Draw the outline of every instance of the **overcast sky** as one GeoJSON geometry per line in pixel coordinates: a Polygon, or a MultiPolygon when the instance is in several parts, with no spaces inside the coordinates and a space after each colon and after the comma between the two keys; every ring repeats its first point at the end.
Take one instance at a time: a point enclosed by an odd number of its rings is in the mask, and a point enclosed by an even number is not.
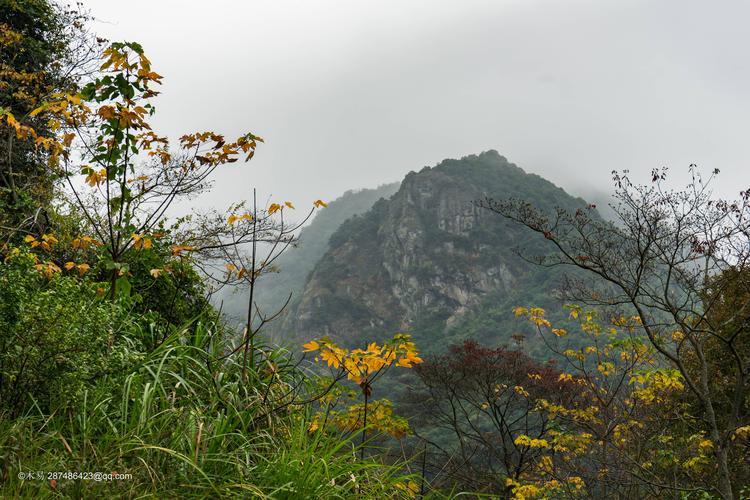
{"type": "Polygon", "coordinates": [[[230,165],[219,175],[209,203],[220,205],[249,196],[254,186],[262,195],[306,205],[316,198],[333,199],[346,190],[400,180],[408,171],[492,148],[526,170],[537,173],[576,194],[585,195],[596,189],[609,190],[611,169],[629,169],[645,181],[650,170],[665,165],[683,173],[691,162],[708,169],[721,168],[720,191],[733,195],[750,185],[748,164],[750,144],[750,29],[750,1],[589,0],[453,0],[211,0],[83,0],[98,19],[92,28],[106,38],[142,42],[157,72],[165,76],[155,124],[172,138],[193,130],[212,129],[233,137],[249,130],[267,139],[253,160],[244,166],[230,165]]]}

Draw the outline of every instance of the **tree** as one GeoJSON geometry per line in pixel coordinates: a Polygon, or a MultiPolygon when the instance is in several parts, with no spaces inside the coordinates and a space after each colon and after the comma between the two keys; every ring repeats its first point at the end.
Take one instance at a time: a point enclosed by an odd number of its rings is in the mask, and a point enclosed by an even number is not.
{"type": "Polygon", "coordinates": [[[408,334],[398,333],[390,340],[386,340],[381,346],[373,342],[364,349],[356,349],[348,350],[337,345],[326,337],[303,344],[304,352],[319,352],[319,358],[326,362],[333,375],[333,384],[346,378],[358,385],[363,396],[363,404],[350,407],[344,414],[338,413],[330,415],[331,405],[326,408],[324,417],[316,420],[323,420],[322,424],[315,423],[315,427],[324,426],[329,417],[340,428],[348,432],[362,429],[361,458],[364,458],[365,444],[368,426],[377,428],[398,436],[405,434],[408,427],[404,421],[393,416],[391,404],[389,400],[370,401],[374,382],[382,377],[393,367],[411,368],[423,362],[418,353],[417,348],[408,334]],[[375,423],[367,416],[372,412],[376,418],[375,423]]]}
{"type": "Polygon", "coordinates": [[[283,203],[272,203],[266,208],[259,209],[254,189],[252,207],[246,207],[245,201],[230,207],[228,216],[224,223],[225,214],[215,211],[200,217],[192,229],[181,235],[182,249],[193,249],[203,260],[196,263],[212,286],[214,293],[226,286],[246,289],[248,293],[243,341],[236,349],[243,349],[244,366],[254,366],[254,340],[264,327],[279,317],[291,300],[291,293],[282,304],[276,304],[277,310],[268,312],[257,305],[256,286],[261,276],[276,271],[276,260],[296,242],[296,233],[312,215],[315,209],[328,206],[321,200],[314,201],[313,206],[301,220],[291,223],[284,217],[285,210],[295,210],[294,204],[288,200],[283,203]]]}
{"type": "Polygon", "coordinates": [[[108,376],[117,376],[138,362],[140,345],[135,342],[115,342],[114,332],[130,334],[139,330],[135,326],[138,320],[132,316],[127,303],[111,303],[96,293],[97,283],[81,278],[77,270],[62,276],[57,273],[52,280],[34,271],[39,259],[27,248],[14,247],[0,263],[0,412],[16,416],[33,408],[46,412],[53,408],[75,408],[85,390],[108,376]]]}
{"type": "Polygon", "coordinates": [[[56,93],[75,93],[80,80],[89,74],[98,55],[100,42],[84,28],[87,16],[78,10],[62,7],[47,0],[0,0],[0,208],[2,212],[0,224],[9,238],[35,224],[40,232],[44,232],[46,210],[53,197],[54,182],[57,176],[55,151],[51,151],[49,139],[58,134],[60,124],[45,117],[32,116],[32,111],[56,93]],[[28,130],[34,130],[34,141],[26,140],[28,130]]]}
{"type": "Polygon", "coordinates": [[[551,439],[550,417],[538,404],[542,399],[559,404],[570,404],[578,392],[574,383],[559,378],[560,372],[551,364],[542,364],[533,360],[519,350],[512,350],[505,347],[493,348],[484,347],[473,341],[466,341],[463,345],[453,345],[447,354],[429,357],[426,362],[415,369],[421,383],[408,396],[407,404],[413,408],[416,420],[420,422],[417,433],[430,444],[430,467],[468,490],[509,494],[507,479],[516,481],[526,477],[539,461],[544,451],[535,445],[551,439]]]}
{"type": "MultiPolygon", "coordinates": [[[[318,199],[302,222],[291,224],[284,222],[284,209],[294,209],[292,202],[272,203],[266,208],[258,207],[255,198],[251,209],[243,202],[232,204],[226,213],[218,210],[169,220],[169,210],[177,200],[194,197],[210,188],[210,176],[219,166],[236,162],[242,154],[247,162],[263,139],[249,132],[230,142],[215,132],[197,132],[180,136],[180,148],[174,152],[168,139],[155,133],[147,121],[156,112],[151,102],[163,77],[154,71],[141,46],[131,42],[116,42],[103,51],[100,72],[76,94],[57,94],[30,112],[29,117],[42,117],[70,130],[47,138],[7,114],[8,122],[17,129],[19,136],[37,146],[48,145],[60,162],[71,202],[80,215],[79,235],[69,238],[63,248],[96,249],[91,263],[79,260],[85,255],[67,254],[71,260],[61,260],[59,255],[38,262],[39,270],[46,274],[91,268],[98,277],[109,281],[108,297],[113,300],[121,293],[129,294],[135,285],[145,311],[157,311],[168,323],[179,324],[209,308],[195,269],[201,270],[211,285],[218,286],[247,284],[252,292],[259,275],[272,271],[275,259],[293,243],[295,232],[324,202],[318,199]],[[268,253],[261,259],[258,243],[269,243],[268,253]],[[159,300],[158,293],[166,293],[168,300],[159,300]]],[[[251,292],[243,343],[245,367],[254,365],[254,338],[264,325],[278,315],[258,311],[251,292]]],[[[27,243],[47,251],[59,240],[52,233],[26,236],[27,243]]]]}
{"type": "Polygon", "coordinates": [[[548,492],[568,489],[566,495],[579,496],[584,493],[596,498],[680,497],[683,492],[702,490],[701,483],[711,484],[712,475],[707,469],[712,451],[711,442],[695,426],[682,400],[685,387],[679,371],[659,365],[655,350],[645,338],[638,316],[613,315],[608,318],[596,310],[569,304],[570,317],[577,329],[554,328],[541,308],[516,307],[514,313],[530,322],[550,352],[562,361],[559,379],[567,381],[577,387],[576,398],[558,403],[544,399],[538,401],[539,410],[547,413],[555,437],[537,447],[546,454],[535,469],[517,482],[516,487],[536,487],[548,492]]]}
{"type": "Polygon", "coordinates": [[[740,485],[729,461],[744,463],[735,432],[749,423],[750,365],[746,325],[750,312],[750,302],[730,302],[734,287],[742,283],[733,277],[743,274],[750,258],[750,191],[741,191],[739,199],[730,201],[713,198],[710,185],[714,174],[704,182],[695,166],[691,166],[692,181],[682,190],[667,189],[665,170],[653,171],[651,185],[635,185],[626,174],[613,173],[616,201],[612,206],[616,222],[604,221],[594,214],[593,206],[572,213],[562,209],[543,211],[526,201],[484,199],[478,205],[523,225],[545,237],[553,252],[530,260],[545,266],[566,265],[585,271],[584,277],[569,277],[565,287],[571,299],[606,308],[629,308],[638,317],[648,342],[664,366],[677,371],[686,386],[695,416],[711,441],[716,475],[711,489],[725,499],[734,499],[740,485]],[[732,303],[731,311],[724,306],[732,303]]]}
{"type": "MultiPolygon", "coordinates": [[[[130,252],[151,249],[155,239],[165,236],[160,230],[169,209],[176,200],[197,195],[208,188],[210,176],[218,166],[237,161],[240,154],[246,154],[245,161],[251,159],[261,138],[249,133],[229,142],[221,135],[211,132],[200,132],[183,135],[180,139],[180,151],[170,151],[168,139],[154,133],[146,119],[156,111],[149,101],[159,93],[153,88],[160,83],[162,77],[151,69],[151,65],[140,44],[129,42],[110,44],[103,54],[102,75],[84,86],[78,95],[67,94],[46,102],[31,112],[30,116],[49,116],[68,125],[74,131],[62,136],[63,145],[69,148],[76,139],[86,163],[78,168],[70,156],[63,156],[63,169],[70,191],[90,228],[103,249],[101,264],[110,278],[109,296],[113,299],[119,289],[129,289],[127,256],[130,252]],[[81,187],[73,181],[73,175],[82,174],[89,191],[87,196],[81,193],[81,187]]],[[[175,244],[174,256],[196,250],[189,246],[175,244]]]]}
{"type": "MultiPolygon", "coordinates": [[[[707,337],[701,350],[702,358],[697,357],[694,350],[687,351],[685,366],[694,378],[700,378],[704,369],[709,381],[714,381],[712,402],[721,426],[730,430],[734,427],[730,440],[734,445],[728,460],[731,475],[738,485],[750,485],[750,467],[741,459],[750,453],[750,442],[746,439],[749,429],[750,401],[748,373],[741,370],[750,362],[750,268],[746,264],[725,268],[721,273],[708,278],[702,301],[711,305],[706,312],[705,318],[696,328],[719,331],[722,338],[731,339],[732,351],[728,350],[721,338],[707,337]],[[729,362],[724,358],[733,351],[738,357],[729,362]],[[745,379],[745,386],[738,381],[745,379]]],[[[692,414],[700,414],[701,408],[692,400],[692,414]]]]}

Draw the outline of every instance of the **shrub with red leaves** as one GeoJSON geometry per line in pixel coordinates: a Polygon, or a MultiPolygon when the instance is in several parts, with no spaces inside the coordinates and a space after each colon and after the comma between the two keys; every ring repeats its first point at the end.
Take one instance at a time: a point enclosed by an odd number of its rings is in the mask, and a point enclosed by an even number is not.
{"type": "Polygon", "coordinates": [[[518,478],[536,464],[541,454],[541,450],[514,443],[517,437],[522,434],[535,439],[543,439],[548,435],[550,422],[546,413],[537,409],[537,401],[543,399],[558,404],[567,404],[577,397],[578,388],[568,381],[560,380],[560,371],[551,363],[539,363],[522,352],[504,347],[492,348],[482,346],[474,341],[467,341],[460,345],[452,346],[447,354],[431,357],[415,369],[421,384],[411,392],[408,401],[418,435],[429,443],[427,466],[435,480],[442,483],[451,483],[473,491],[506,492],[505,478],[518,478]]]}

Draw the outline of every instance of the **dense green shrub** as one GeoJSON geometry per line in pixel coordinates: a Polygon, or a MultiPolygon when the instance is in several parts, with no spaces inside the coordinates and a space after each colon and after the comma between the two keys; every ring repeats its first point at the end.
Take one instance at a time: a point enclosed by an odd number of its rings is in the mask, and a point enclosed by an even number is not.
{"type": "Polygon", "coordinates": [[[127,278],[131,286],[134,302],[134,311],[143,314],[149,313],[157,315],[162,324],[181,325],[200,315],[213,314],[213,308],[207,299],[206,286],[194,268],[187,260],[171,259],[168,241],[157,241],[152,249],[147,251],[131,252],[127,255],[126,262],[128,266],[127,278]],[[151,274],[151,270],[168,268],[171,272],[163,272],[156,278],[151,274]]]}
{"type": "Polygon", "coordinates": [[[17,413],[33,403],[43,409],[64,408],[78,404],[83,388],[107,374],[120,372],[138,359],[138,328],[128,314],[126,301],[110,302],[97,293],[97,284],[74,276],[57,274],[48,279],[34,269],[35,261],[31,254],[15,250],[0,266],[0,400],[4,410],[17,413]]]}

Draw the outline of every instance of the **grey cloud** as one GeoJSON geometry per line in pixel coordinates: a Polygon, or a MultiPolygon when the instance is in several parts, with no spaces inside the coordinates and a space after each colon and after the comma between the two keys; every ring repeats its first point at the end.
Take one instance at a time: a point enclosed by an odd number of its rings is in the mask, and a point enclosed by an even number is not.
{"type": "Polygon", "coordinates": [[[746,2],[702,2],[689,0],[493,1],[438,2],[434,1],[301,1],[129,2],[128,10],[106,0],[87,0],[94,14],[111,22],[94,26],[106,36],[141,40],[166,81],[157,123],[171,135],[195,128],[211,128],[234,134],[250,129],[268,139],[251,164],[221,173],[207,204],[222,204],[229,198],[247,198],[251,189],[303,204],[318,197],[332,198],[350,188],[374,186],[401,178],[408,171],[449,158],[493,148],[528,171],[537,172],[576,194],[609,190],[610,170],[627,168],[645,180],[650,169],[664,165],[683,173],[690,162],[723,171],[718,186],[722,193],[734,194],[750,180],[745,171],[749,145],[746,136],[750,114],[750,69],[746,52],[750,36],[744,25],[750,11],[746,2]]]}

